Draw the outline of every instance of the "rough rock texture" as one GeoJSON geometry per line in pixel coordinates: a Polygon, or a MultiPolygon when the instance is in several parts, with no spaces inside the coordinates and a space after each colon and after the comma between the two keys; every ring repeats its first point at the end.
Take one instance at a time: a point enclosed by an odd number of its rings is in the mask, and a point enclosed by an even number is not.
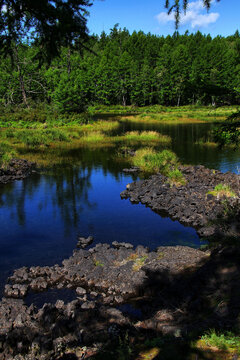
{"type": "Polygon", "coordinates": [[[174,274],[190,266],[194,266],[207,257],[205,253],[199,250],[181,246],[169,247],[160,247],[154,252],[149,252],[147,248],[139,246],[134,250],[127,247],[112,248],[107,244],[97,244],[95,247],[88,250],[75,250],[72,257],[63,261],[62,266],[56,265],[52,267],[33,267],[29,268],[25,267],[16,270],[13,275],[9,279],[9,283],[5,285],[4,296],[12,298],[24,298],[30,290],[38,292],[42,292],[49,288],[69,288],[78,289],[82,287],[97,291],[101,300],[105,303],[121,303],[130,298],[137,296],[148,290],[142,288],[146,277],[146,271],[152,271],[166,269],[174,274]]]}
{"type": "Polygon", "coordinates": [[[99,244],[93,249],[75,251],[72,257],[64,261],[62,266],[22,268],[15,271],[6,287],[6,297],[0,303],[0,359],[15,360],[44,360],[70,358],[77,359],[89,357],[86,351],[95,351],[95,343],[104,343],[127,333],[132,336],[143,336],[156,337],[163,335],[184,338],[189,333],[198,335],[212,327],[224,331],[240,326],[240,306],[239,302],[240,290],[240,247],[218,248],[210,253],[186,247],[160,247],[153,253],[140,246],[133,250],[124,248],[114,249],[105,244],[99,244]],[[76,291],[76,300],[66,303],[60,299],[54,304],[45,304],[40,310],[32,305],[28,307],[20,297],[24,296],[26,288],[45,292],[48,287],[73,287],[76,291]],[[141,310],[141,315],[134,316],[124,310],[116,304],[129,304],[130,299],[136,308],[141,310]]]}
{"type": "Polygon", "coordinates": [[[0,303],[0,359],[11,359],[20,354],[26,355],[25,359],[52,359],[63,349],[74,347],[75,349],[82,344],[90,344],[97,340],[104,341],[115,334],[119,337],[119,327],[132,327],[131,319],[114,306],[128,302],[132,298],[151,296],[151,290],[152,284],[147,274],[158,272],[167,272],[173,276],[192,267],[196,268],[208,259],[208,254],[198,250],[187,247],[162,247],[152,252],[140,245],[134,250],[129,248],[129,244],[122,243],[119,248],[112,248],[107,244],[99,244],[88,250],[75,250],[72,257],[63,261],[62,266],[56,265],[52,267],[24,267],[15,271],[5,287],[5,296],[0,303]],[[39,310],[32,305],[28,308],[23,301],[29,290],[37,292],[47,291],[48,288],[73,288],[76,292],[76,299],[66,304],[60,300],[54,304],[46,304],[39,310]]]}
{"type": "Polygon", "coordinates": [[[12,159],[7,168],[0,168],[0,184],[4,184],[15,181],[16,180],[21,180],[25,178],[30,175],[33,170],[36,164],[23,159],[12,159]]]}
{"type": "Polygon", "coordinates": [[[126,173],[131,173],[129,174],[134,173],[140,172],[140,168],[135,166],[134,166],[130,168],[124,168],[122,171],[126,173]]]}
{"type": "Polygon", "coordinates": [[[136,203],[140,202],[147,205],[154,211],[167,213],[173,220],[178,220],[182,223],[196,228],[200,236],[206,237],[214,235],[219,236],[232,233],[239,236],[240,232],[240,216],[239,211],[240,205],[240,201],[239,197],[240,193],[240,176],[232,173],[221,173],[220,171],[208,169],[203,166],[186,166],[180,168],[187,180],[187,184],[183,186],[170,186],[166,177],[159,174],[153,176],[146,180],[139,181],[128,184],[126,190],[121,193],[122,198],[129,198],[131,202],[136,203]],[[218,198],[207,193],[213,190],[216,185],[221,183],[229,185],[236,194],[236,198],[218,198]]]}
{"type": "Polygon", "coordinates": [[[84,249],[90,245],[94,240],[93,236],[88,236],[87,238],[83,237],[78,237],[78,240],[77,247],[84,249]]]}

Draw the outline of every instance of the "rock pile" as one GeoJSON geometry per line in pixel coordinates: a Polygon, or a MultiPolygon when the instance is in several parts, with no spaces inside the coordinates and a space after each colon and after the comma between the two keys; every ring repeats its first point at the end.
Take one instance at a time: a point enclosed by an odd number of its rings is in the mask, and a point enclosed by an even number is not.
{"type": "Polygon", "coordinates": [[[140,202],[146,205],[155,211],[166,214],[174,220],[177,220],[186,225],[195,227],[201,237],[206,237],[215,235],[221,236],[234,230],[235,235],[239,236],[240,232],[240,214],[239,216],[240,201],[239,197],[240,193],[240,175],[229,173],[221,173],[220,171],[208,169],[203,166],[182,166],[180,169],[184,175],[187,181],[186,185],[178,186],[170,186],[166,177],[160,174],[154,175],[148,179],[135,182],[128,184],[126,190],[121,193],[121,198],[125,199],[129,198],[131,202],[136,203],[140,202]],[[237,196],[233,198],[219,198],[207,193],[213,190],[217,184],[228,184],[237,196]],[[221,220],[224,216],[227,221],[227,229],[225,220],[224,224],[221,220]]]}
{"type": "Polygon", "coordinates": [[[27,355],[23,359],[54,359],[59,354],[61,349],[65,351],[73,346],[75,350],[81,345],[100,341],[113,336],[113,332],[119,335],[118,327],[130,326],[132,319],[116,307],[137,297],[151,296],[151,289],[153,282],[151,274],[157,272],[174,276],[190,267],[197,267],[208,259],[208,254],[192,248],[179,246],[175,247],[161,247],[151,253],[146,248],[139,246],[134,250],[126,243],[115,243],[115,249],[106,244],[99,244],[88,250],[79,249],[74,251],[73,256],[63,261],[62,266],[57,265],[50,267],[24,267],[16,270],[5,287],[5,296],[0,303],[0,359],[19,359],[19,354],[27,355]],[[60,300],[53,304],[46,304],[39,310],[32,305],[27,307],[23,299],[29,291],[40,292],[46,291],[50,288],[70,288],[76,290],[76,299],[66,304],[60,300]]]}
{"type": "Polygon", "coordinates": [[[25,178],[30,175],[34,168],[35,164],[35,163],[22,159],[12,159],[9,164],[6,168],[0,168],[0,184],[4,184],[15,181],[16,180],[21,180],[25,178]]]}

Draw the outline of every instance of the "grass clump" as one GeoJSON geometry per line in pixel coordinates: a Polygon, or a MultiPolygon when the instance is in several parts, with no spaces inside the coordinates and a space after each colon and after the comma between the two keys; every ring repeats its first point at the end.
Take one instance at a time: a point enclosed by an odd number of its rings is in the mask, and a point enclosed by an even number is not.
{"type": "Polygon", "coordinates": [[[129,131],[131,132],[127,132],[123,137],[124,142],[125,141],[132,142],[154,142],[154,141],[159,143],[160,142],[166,144],[167,144],[171,142],[171,138],[169,136],[165,135],[163,135],[155,131],[141,131],[143,132],[135,131],[129,131]]]}
{"type": "Polygon", "coordinates": [[[94,261],[94,265],[97,267],[98,266],[103,267],[104,265],[104,264],[100,262],[101,261],[95,259],[94,261]]]}
{"type": "Polygon", "coordinates": [[[207,194],[210,194],[217,197],[217,198],[224,197],[236,197],[236,195],[232,189],[231,189],[229,185],[220,183],[215,186],[214,190],[208,192],[207,194]]]}
{"type": "Polygon", "coordinates": [[[6,142],[1,142],[0,145],[0,165],[2,168],[6,168],[10,161],[16,156],[16,152],[10,144],[6,142]]]}
{"type": "Polygon", "coordinates": [[[164,150],[161,152],[157,152],[150,148],[144,148],[136,151],[135,155],[132,160],[134,166],[138,167],[143,171],[147,173],[152,173],[159,172],[169,178],[169,182],[172,186],[174,184],[177,186],[186,184],[186,179],[178,168],[179,163],[176,154],[169,150],[164,150]]]}
{"type": "Polygon", "coordinates": [[[113,131],[118,129],[120,125],[118,121],[107,121],[102,120],[89,124],[83,125],[80,127],[81,133],[85,134],[84,135],[88,134],[92,132],[102,132],[106,134],[110,133],[113,131]]]}
{"type": "Polygon", "coordinates": [[[214,330],[210,330],[207,334],[203,335],[197,343],[197,347],[206,349],[209,348],[213,350],[223,351],[231,353],[235,353],[240,354],[240,337],[233,334],[234,333],[228,332],[225,334],[219,334],[214,330]]]}
{"type": "Polygon", "coordinates": [[[49,145],[49,144],[57,141],[61,142],[65,142],[69,141],[69,133],[66,131],[58,129],[45,129],[43,130],[16,130],[12,137],[12,134],[8,131],[4,134],[7,136],[13,138],[19,142],[29,147],[33,147],[34,148],[38,147],[42,145],[49,145]]]}
{"type": "Polygon", "coordinates": [[[175,168],[177,169],[170,170],[167,175],[169,179],[169,183],[177,185],[177,186],[184,185],[186,184],[186,180],[182,173],[179,169],[175,168]]]}
{"type": "Polygon", "coordinates": [[[145,256],[139,257],[136,258],[132,267],[133,271],[139,271],[144,265],[147,258],[147,255],[143,255],[145,256]]]}
{"type": "Polygon", "coordinates": [[[154,172],[154,167],[147,161],[147,157],[152,156],[156,153],[155,152],[152,148],[146,147],[147,148],[143,148],[136,151],[135,155],[132,159],[133,165],[139,167],[142,171],[147,172],[154,172]]]}
{"type": "Polygon", "coordinates": [[[93,132],[92,132],[83,136],[80,140],[81,142],[86,143],[94,143],[101,142],[106,140],[106,135],[99,131],[95,131],[93,132]]]}

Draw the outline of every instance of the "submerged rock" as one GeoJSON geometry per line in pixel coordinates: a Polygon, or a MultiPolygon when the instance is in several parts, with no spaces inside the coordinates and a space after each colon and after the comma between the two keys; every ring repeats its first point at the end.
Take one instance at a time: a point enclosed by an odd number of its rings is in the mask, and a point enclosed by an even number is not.
{"type": "Polygon", "coordinates": [[[117,249],[118,249],[122,247],[128,249],[133,249],[133,245],[129,243],[121,242],[122,243],[115,241],[113,243],[112,241],[112,246],[117,249]]]}
{"type": "Polygon", "coordinates": [[[78,238],[77,248],[78,247],[83,248],[83,249],[90,245],[93,242],[94,238],[93,236],[88,236],[87,238],[81,237],[78,238]]]}
{"type": "Polygon", "coordinates": [[[135,166],[134,167],[128,168],[124,168],[122,171],[126,173],[131,173],[129,174],[133,173],[136,173],[140,171],[140,168],[135,166]]]}

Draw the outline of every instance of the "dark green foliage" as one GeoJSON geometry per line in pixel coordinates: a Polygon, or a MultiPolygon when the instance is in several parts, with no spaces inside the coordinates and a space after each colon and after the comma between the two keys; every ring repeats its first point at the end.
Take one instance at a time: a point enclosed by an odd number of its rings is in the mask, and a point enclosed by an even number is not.
{"type": "Polygon", "coordinates": [[[240,113],[239,111],[235,113],[234,113],[230,116],[228,118],[226,122],[217,126],[213,131],[214,141],[221,145],[233,144],[238,145],[240,140],[240,113]]]}
{"type": "Polygon", "coordinates": [[[80,42],[84,42],[88,37],[86,23],[86,7],[90,5],[89,0],[36,0],[32,1],[26,0],[0,0],[0,7],[1,11],[0,18],[0,49],[13,56],[14,48],[13,44],[26,39],[33,41],[38,45],[38,52],[37,57],[46,58],[49,63],[59,52],[61,46],[71,46],[80,42]]]}
{"type": "MultiPolygon", "coordinates": [[[[125,29],[121,29],[115,26],[107,36],[104,32],[100,37],[92,36],[88,44],[93,52],[85,51],[81,54],[76,50],[71,50],[67,47],[62,47],[60,57],[53,60],[50,66],[37,67],[39,62],[35,59],[40,47],[34,45],[18,45],[15,52],[15,64],[13,69],[10,59],[1,57],[0,66],[0,104],[6,107],[23,104],[27,108],[36,107],[35,115],[45,122],[46,118],[42,111],[38,114],[38,108],[35,104],[46,103],[53,113],[78,113],[93,105],[114,105],[151,106],[156,104],[165,106],[209,104],[216,106],[234,104],[238,104],[240,100],[239,90],[240,86],[240,37],[238,32],[227,38],[219,37],[213,38],[209,35],[204,35],[200,33],[180,35],[176,32],[173,36],[161,37],[136,31],[131,34],[125,29]]],[[[25,111],[26,119],[33,116],[33,112],[25,111]]]]}

